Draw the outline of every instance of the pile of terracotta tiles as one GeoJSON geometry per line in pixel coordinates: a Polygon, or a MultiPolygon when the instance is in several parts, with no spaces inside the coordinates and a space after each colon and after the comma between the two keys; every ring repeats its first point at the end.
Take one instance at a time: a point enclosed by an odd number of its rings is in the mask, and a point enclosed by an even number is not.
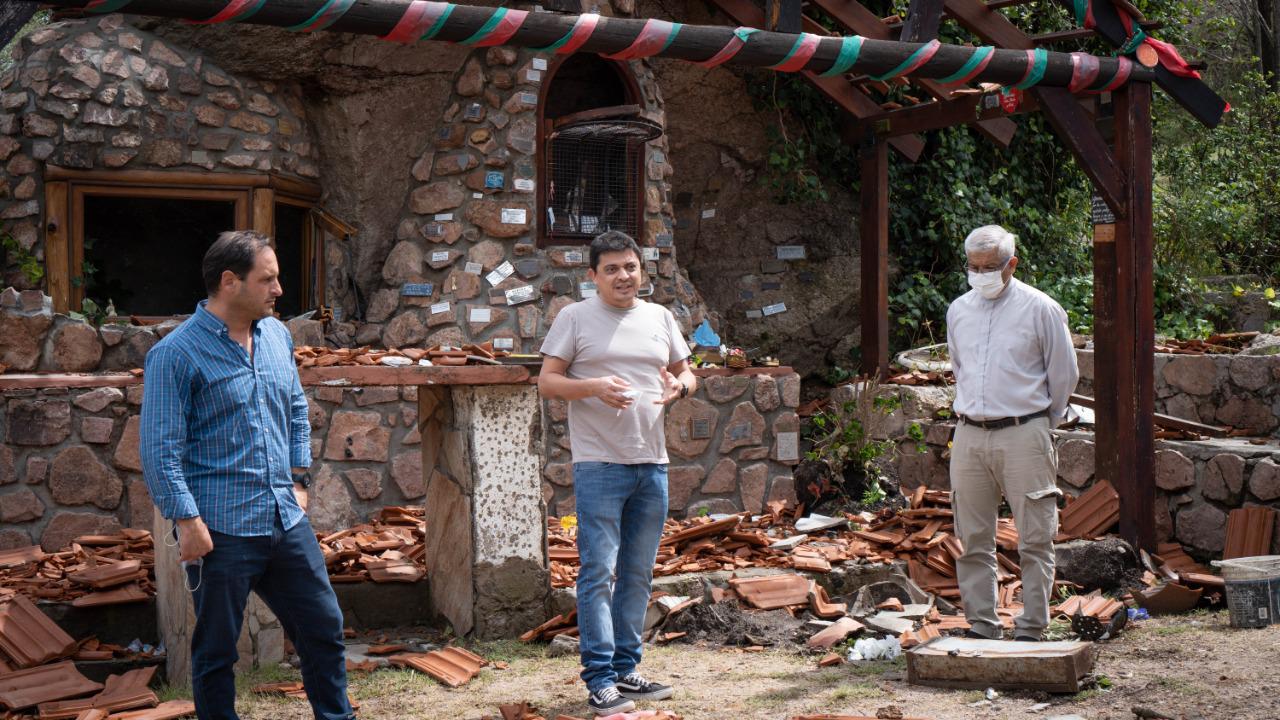
{"type": "Polygon", "coordinates": [[[1157,343],[1155,348],[1157,352],[1198,355],[1211,354],[1236,354],[1248,346],[1251,341],[1259,335],[1257,331],[1247,332],[1229,333],[1212,335],[1204,339],[1192,339],[1188,340],[1168,339],[1161,343],[1157,343]]]}
{"type": "Polygon", "coordinates": [[[425,545],[425,508],[390,506],[380,510],[370,522],[327,535],[318,537],[332,583],[348,583],[370,581],[384,583],[389,582],[412,583],[423,579],[426,574],[425,545]]]}
{"type": "Polygon", "coordinates": [[[152,534],[143,530],[127,529],[118,534],[83,536],[76,538],[69,547],[54,553],[45,553],[37,545],[0,552],[0,601],[15,594],[22,594],[34,600],[69,602],[78,607],[83,607],[140,601],[154,596],[154,548],[152,534]]]}
{"type": "MultiPolygon", "coordinates": [[[[548,720],[547,716],[541,714],[527,702],[516,703],[499,705],[499,716],[487,715],[481,716],[481,720],[548,720]]],[[[597,720],[681,720],[681,716],[672,713],[660,711],[635,711],[624,713],[618,713],[597,720]]],[[[553,720],[582,720],[577,717],[561,714],[556,714],[553,720]]]]}
{"type": "MultiPolygon", "coordinates": [[[[654,570],[654,576],[766,567],[823,573],[842,563],[905,563],[909,578],[923,590],[959,606],[960,598],[955,563],[963,551],[955,532],[950,492],[920,488],[913,492],[905,509],[883,509],[877,514],[848,514],[823,528],[807,533],[797,530],[796,520],[781,502],[771,502],[767,512],[753,519],[745,514],[667,522],[654,570]]],[[[844,606],[831,603],[809,580],[798,575],[780,575],[762,597],[745,590],[755,581],[733,580],[729,591],[717,590],[717,600],[738,596],[757,609],[811,610],[818,618],[845,618],[843,637],[863,627],[847,615],[844,606]]],[[[1119,496],[1109,482],[1100,481],[1060,511],[1060,532],[1055,542],[1103,537],[1119,520],[1119,496]]],[[[1193,588],[1193,606],[1203,592],[1221,591],[1224,581],[1190,559],[1177,543],[1162,545],[1157,555],[1149,557],[1148,590],[1161,594],[1169,583],[1180,583],[1171,592],[1179,603],[1190,597],[1178,589],[1193,588]]],[[[997,527],[998,616],[1009,629],[1022,608],[1020,570],[1015,558],[1020,536],[1012,520],[1001,518],[997,527]]],[[[552,518],[548,523],[552,581],[555,587],[572,587],[578,572],[575,526],[552,518]]],[[[1123,602],[1096,594],[1073,597],[1055,608],[1055,613],[1069,618],[1078,613],[1107,622],[1124,607],[1123,602]]],[[[913,630],[900,634],[907,647],[946,632],[969,628],[963,617],[943,615],[933,608],[913,630]]],[[[574,614],[554,618],[524,634],[522,641],[548,640],[560,634],[577,634],[574,614]]],[[[1272,527],[1275,512],[1264,518],[1256,509],[1251,516],[1235,510],[1231,520],[1243,526],[1272,527]]],[[[1242,530],[1236,534],[1256,541],[1270,543],[1270,535],[1242,530]]],[[[1082,590],[1068,583],[1058,582],[1059,589],[1082,590]]],[[[668,616],[683,607],[666,610],[668,616]]]]}
{"type": "Polygon", "coordinates": [[[492,341],[478,344],[466,344],[458,347],[437,345],[426,349],[411,348],[391,349],[375,349],[368,346],[356,348],[333,348],[314,346],[299,346],[294,349],[295,362],[299,368],[349,366],[374,366],[378,365],[399,366],[426,364],[441,366],[460,366],[470,364],[499,364],[497,358],[508,357],[508,351],[494,350],[492,341]]]}

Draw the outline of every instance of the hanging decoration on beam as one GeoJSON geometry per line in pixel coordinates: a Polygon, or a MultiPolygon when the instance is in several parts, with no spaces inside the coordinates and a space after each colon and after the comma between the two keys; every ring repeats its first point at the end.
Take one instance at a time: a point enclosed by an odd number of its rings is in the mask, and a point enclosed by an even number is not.
{"type": "MultiPolygon", "coordinates": [[[[1129,12],[1125,5],[1116,3],[1114,7],[1129,39],[1117,50],[1120,55],[1136,54],[1142,60],[1144,46],[1154,54],[1155,62],[1142,64],[1152,67],[1157,62],[1175,75],[1188,78],[1201,79],[1201,75],[1188,64],[1174,45],[1149,36],[1129,12]]],[[[1073,0],[1076,22],[1082,27],[1093,30],[1096,26],[1093,10],[1093,0],[1073,0]]]]}
{"type": "Polygon", "coordinates": [[[479,47],[506,45],[561,55],[586,51],[620,62],[662,55],[712,68],[730,62],[788,72],[808,72],[828,77],[862,73],[881,81],[904,77],[941,78],[945,83],[982,82],[1004,85],[1067,87],[1070,81],[1087,92],[1100,89],[1090,80],[1095,62],[1104,88],[1127,80],[1152,81],[1155,75],[1146,67],[1135,67],[1125,58],[1068,59],[1070,55],[986,47],[975,48],[943,44],[936,40],[921,44],[867,38],[769,32],[746,27],[684,25],[656,19],[604,18],[597,14],[571,15],[476,6],[428,0],[199,0],[21,0],[98,13],[125,11],[142,15],[173,18],[201,25],[244,22],[288,28],[298,32],[312,33],[323,30],[373,35],[402,44],[434,40],[479,47]]]}

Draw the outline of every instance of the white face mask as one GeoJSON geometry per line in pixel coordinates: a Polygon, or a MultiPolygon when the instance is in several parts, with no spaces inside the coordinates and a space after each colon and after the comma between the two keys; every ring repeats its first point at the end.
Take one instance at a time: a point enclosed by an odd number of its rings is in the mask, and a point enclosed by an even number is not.
{"type": "Polygon", "coordinates": [[[976,290],[986,299],[996,299],[1004,289],[1005,283],[1002,277],[1003,270],[982,273],[968,272],[968,282],[971,287],[976,290]]]}

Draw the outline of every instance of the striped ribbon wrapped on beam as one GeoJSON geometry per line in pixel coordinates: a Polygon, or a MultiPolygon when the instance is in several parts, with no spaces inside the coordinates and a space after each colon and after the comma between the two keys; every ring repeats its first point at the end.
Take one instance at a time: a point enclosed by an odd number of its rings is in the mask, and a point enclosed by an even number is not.
{"type": "Polygon", "coordinates": [[[682,24],[655,19],[648,19],[637,37],[630,46],[616,53],[610,54],[602,54],[602,57],[613,60],[631,60],[654,56],[666,49],[678,34],[682,24]]]}

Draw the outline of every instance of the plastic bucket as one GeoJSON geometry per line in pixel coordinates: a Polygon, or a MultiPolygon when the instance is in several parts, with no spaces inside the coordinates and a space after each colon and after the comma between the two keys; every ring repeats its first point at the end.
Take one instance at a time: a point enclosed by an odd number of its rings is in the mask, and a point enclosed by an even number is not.
{"type": "Polygon", "coordinates": [[[1212,562],[1212,564],[1222,570],[1231,626],[1241,628],[1260,628],[1279,622],[1277,615],[1280,611],[1280,556],[1260,556],[1212,562]]]}

